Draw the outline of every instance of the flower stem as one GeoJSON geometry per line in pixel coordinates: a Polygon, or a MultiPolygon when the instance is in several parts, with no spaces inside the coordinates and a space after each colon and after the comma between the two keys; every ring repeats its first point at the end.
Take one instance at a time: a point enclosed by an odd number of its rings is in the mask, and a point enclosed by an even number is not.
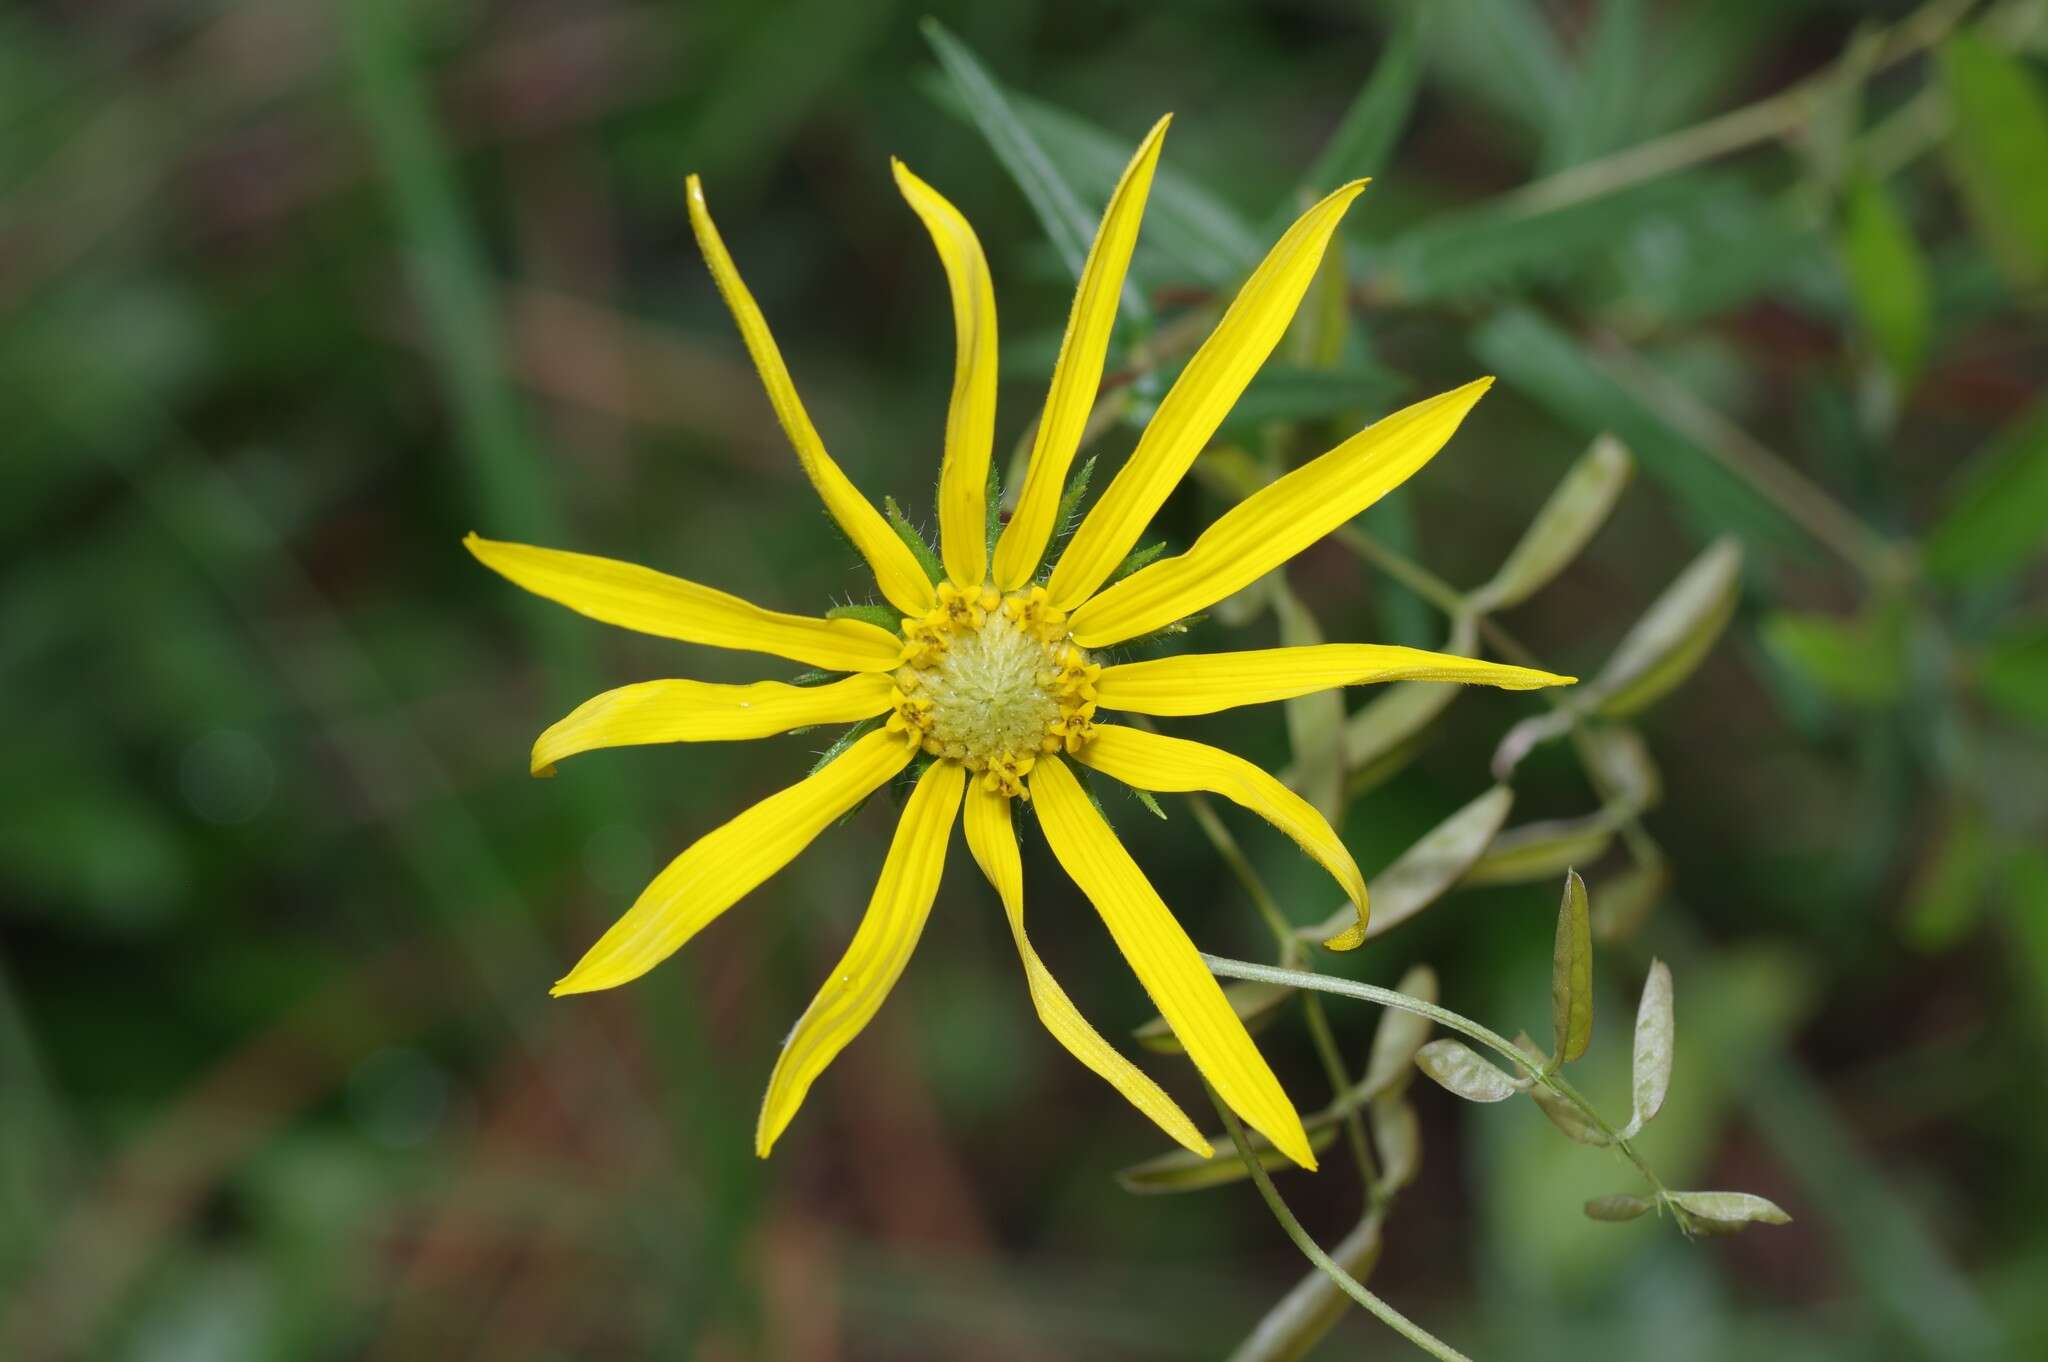
{"type": "Polygon", "coordinates": [[[1205,1082],[1204,1087],[1268,1209],[1296,1247],[1350,1297],[1419,1348],[1444,1362],[1470,1362],[1472,1360],[1419,1326],[1353,1277],[1314,1241],[1281,1197],[1261,1161],[1250,1147],[1244,1131],[1236,1116],[1205,1082]]]}

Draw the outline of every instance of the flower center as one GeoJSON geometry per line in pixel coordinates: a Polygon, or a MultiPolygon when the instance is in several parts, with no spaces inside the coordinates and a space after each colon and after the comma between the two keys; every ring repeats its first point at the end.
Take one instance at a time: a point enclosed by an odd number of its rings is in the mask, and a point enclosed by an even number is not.
{"type": "Polygon", "coordinates": [[[939,604],[920,619],[904,621],[905,649],[896,674],[888,729],[932,755],[957,762],[981,775],[986,789],[1011,797],[1028,797],[1023,780],[1041,753],[1080,751],[1092,735],[1097,665],[1068,638],[1064,612],[1052,608],[1042,586],[1004,596],[988,586],[971,593],[946,582],[938,587],[939,604]]]}

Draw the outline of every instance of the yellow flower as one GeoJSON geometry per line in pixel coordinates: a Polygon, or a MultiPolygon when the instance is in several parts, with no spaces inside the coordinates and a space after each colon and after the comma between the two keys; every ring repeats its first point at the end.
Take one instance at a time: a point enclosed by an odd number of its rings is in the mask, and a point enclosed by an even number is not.
{"type": "Polygon", "coordinates": [[[1360,923],[1339,946],[1362,940],[1367,885],[1327,820],[1273,776],[1228,752],[1105,719],[1106,711],[1165,716],[1200,714],[1366,682],[1420,678],[1532,689],[1567,677],[1394,646],[1335,644],[1104,663],[1100,651],[1159,630],[1256,581],[1402,483],[1444,444],[1491,381],[1485,379],[1398,411],[1241,502],[1185,551],[1114,579],[1142,533],[1284,333],[1361,181],[1344,186],[1307,211],[1272,248],[1164,398],[1131,455],[1046,574],[1042,569],[1070,468],[1100,382],[1117,304],[1168,120],[1159,120],[1123,173],[1086,261],[1016,509],[990,550],[987,500],[997,373],[994,293],[980,244],[961,213],[898,162],[896,184],[931,234],[949,281],[959,345],[937,498],[943,572],[934,574],[831,459],[805,412],[767,325],[713,225],[697,178],[687,183],[691,224],[785,431],[828,510],[866,559],[902,626],[779,613],[647,568],[582,554],[468,537],[475,557],[518,585],[603,622],[683,641],[768,654],[844,676],[817,686],[653,681],[600,694],[543,733],[531,754],[536,775],[574,753],[623,744],[754,739],[802,727],[878,720],[811,776],[755,805],[678,855],[552,991],[558,995],[615,987],[648,971],[801,852],[823,829],[922,759],[855,940],[783,1047],[758,1121],[757,1152],[765,1157],[819,1074],[876,1012],[911,956],[935,896],[955,820],[963,814],[968,849],[1002,900],[1038,1014],[1055,1038],[1184,1146],[1207,1156],[1212,1148],[1177,1105],[1084,1021],[1029,943],[1012,802],[1029,801],[1057,860],[1096,907],[1129,964],[1199,1070],[1228,1104],[1299,1165],[1316,1163],[1297,1113],[1188,938],[1083,788],[1075,763],[1146,791],[1212,791],[1271,821],[1332,873],[1357,908],[1360,923]]]}

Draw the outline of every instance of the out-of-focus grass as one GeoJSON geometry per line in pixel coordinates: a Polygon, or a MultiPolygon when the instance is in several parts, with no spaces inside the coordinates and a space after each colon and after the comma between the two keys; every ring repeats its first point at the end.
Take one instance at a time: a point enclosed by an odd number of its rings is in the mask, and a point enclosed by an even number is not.
{"type": "MultiPolygon", "coordinates": [[[[781,1037],[850,931],[887,834],[870,809],[633,990],[551,1003],[545,988],[674,849],[800,771],[823,738],[590,755],[544,785],[524,776],[531,736],[592,689],[665,674],[752,680],[750,661],[607,632],[489,579],[459,548],[467,529],[636,559],[797,611],[857,592],[852,563],[797,476],[687,233],[680,183],[698,170],[833,450],[863,487],[926,517],[952,354],[942,282],[886,174],[899,153],[972,216],[993,260],[1004,323],[1006,441],[1038,400],[1068,299],[1063,261],[946,88],[910,8],[882,5],[376,4],[41,6],[0,17],[1,671],[11,731],[0,832],[0,1351],[12,1357],[1207,1356],[1223,1351],[1300,1270],[1249,1196],[1127,1199],[1109,1172],[1155,1151],[1152,1134],[1038,1033],[995,907],[957,860],[915,967],[765,1167],[751,1157],[751,1117],[781,1037]]],[[[1752,553],[1744,608],[1726,643],[1648,727],[1668,788],[1651,821],[1682,887],[1648,942],[1678,959],[1683,1060],[1665,1154],[1705,1183],[1756,1186],[1799,1222],[1707,1248],[1577,1218],[1578,1189],[1616,1171],[1528,1120],[1484,1122],[1424,1095],[1425,1175],[1396,1214],[1375,1286],[1487,1356],[1758,1350],[1843,1359],[2041,1348],[2042,1057],[2048,905],[2033,861],[2048,821],[2038,705],[2040,379],[2046,353],[2028,188],[1998,196],[2042,84],[2039,5],[1988,5],[1972,39],[1832,86],[1722,157],[1585,193],[1615,153],[1763,104],[1850,51],[1860,13],[1829,4],[1442,4],[1423,33],[1395,0],[1367,7],[941,6],[1088,192],[1159,112],[1178,114],[1136,272],[1162,316],[1227,283],[1234,251],[1263,241],[1390,47],[1420,94],[1398,139],[1340,153],[1376,161],[1347,245],[1364,364],[1428,392],[1486,370],[1504,381],[1378,533],[1455,583],[1482,580],[1587,437],[1612,428],[1648,474],[1568,577],[1513,621],[1562,665],[1593,665],[1709,533],[1735,532],[1752,553]],[[1744,474],[1750,439],[1884,540],[1928,541],[1927,572],[1902,586],[1744,474]]],[[[1427,958],[1468,1011],[1538,1019],[1551,891],[1461,893],[1348,965],[1381,982],[1427,958]]],[[[1518,701],[1471,696],[1418,762],[1356,803],[1345,833],[1371,871],[1473,796],[1518,701]]],[[[1149,1013],[1099,928],[1042,854],[1028,853],[1036,940],[1071,993],[1112,1034],[1149,1013]]],[[[1205,947],[1254,952],[1259,927],[1190,825],[1109,808],[1205,947]]],[[[1333,549],[1291,579],[1328,636],[1429,642],[1434,617],[1333,549]]],[[[1322,915],[1326,889],[1263,829],[1232,824],[1300,921],[1322,915]]],[[[1543,754],[1522,778],[1519,819],[1581,808],[1578,775],[1543,754]]],[[[1256,712],[1196,728],[1284,766],[1286,723],[1256,712]]],[[[1282,1180],[1312,1232],[1340,1233],[1353,1188],[1282,1180]]],[[[1191,488],[1161,522],[1183,544],[1215,506],[1191,488]]],[[[1304,1094],[1319,1072],[1300,1035],[1269,1044],[1304,1094]]],[[[1641,963],[1619,950],[1604,965],[1603,1026],[1641,963]]],[[[1370,1019],[1335,1006],[1338,1037],[1360,1055],[1370,1019]]],[[[1347,1322],[1327,1351],[1381,1338],[1347,1322]]]]}

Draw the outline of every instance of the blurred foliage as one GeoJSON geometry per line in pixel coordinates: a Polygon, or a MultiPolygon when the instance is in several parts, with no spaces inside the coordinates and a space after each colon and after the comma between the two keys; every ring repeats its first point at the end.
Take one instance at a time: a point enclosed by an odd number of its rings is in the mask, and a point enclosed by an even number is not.
{"type": "MultiPolygon", "coordinates": [[[[549,982],[673,850],[797,770],[824,739],[594,757],[545,786],[525,778],[532,735],[600,686],[668,674],[756,680],[750,662],[602,630],[490,582],[459,548],[470,528],[647,562],[789,610],[846,602],[853,562],[819,517],[690,242],[680,184],[698,171],[832,448],[860,484],[927,524],[952,349],[943,281],[886,176],[899,153],[976,222],[998,276],[1008,440],[1041,398],[1078,248],[1142,129],[1177,112],[1132,273],[1098,453],[1113,468],[1206,320],[1308,193],[1371,174],[1301,324],[1156,528],[1174,546],[1320,439],[1487,371],[1501,383],[1416,482],[1197,629],[1203,646],[1373,638],[1539,659],[1588,679],[1556,702],[1418,684],[1192,723],[1331,806],[1375,889],[1374,939],[1319,969],[1434,996],[1470,1015],[1538,1026],[1559,941],[1552,897],[1567,865],[1585,874],[1593,1040],[1573,1079],[1605,1111],[1628,1105],[1621,1023],[1656,953],[1676,979],[1675,1078],[1642,1152],[1672,1187],[1745,1189],[1795,1217],[1711,1246],[1578,1214],[1640,1189],[1535,1101],[1472,1113],[1406,1081],[1424,1036],[1346,1001],[1282,1009],[1261,1039],[1307,1113],[1336,1053],[1362,1076],[1328,1112],[1325,1172],[1275,1183],[1336,1261],[1465,1350],[1484,1356],[2035,1357],[2048,1350],[2040,1071],[2048,1041],[2048,326],[2048,7],[2039,0],[1484,0],[1230,5],[939,4],[950,43],[891,3],[191,3],[17,5],[0,14],[0,538],[0,674],[16,726],[0,817],[0,1357],[1191,1357],[1395,1345],[1298,1261],[1245,1189],[1131,1199],[1152,1133],[1038,1033],[993,899],[956,864],[915,967],[767,1166],[747,1138],[775,1047],[852,928],[886,833],[863,814],[635,989],[550,1004],[549,982]],[[1371,1138],[1377,1191],[1342,1152],[1371,1138]]],[[[1110,798],[1110,816],[1205,949],[1258,955],[1265,892],[1305,961],[1331,895],[1286,842],[1237,815],[1110,798]]],[[[1039,949],[1104,1030],[1141,1025],[1151,1009],[1041,849],[1026,853],[1039,949]]],[[[1186,1100],[1186,1067],[1147,1061],[1186,1100]]]]}

